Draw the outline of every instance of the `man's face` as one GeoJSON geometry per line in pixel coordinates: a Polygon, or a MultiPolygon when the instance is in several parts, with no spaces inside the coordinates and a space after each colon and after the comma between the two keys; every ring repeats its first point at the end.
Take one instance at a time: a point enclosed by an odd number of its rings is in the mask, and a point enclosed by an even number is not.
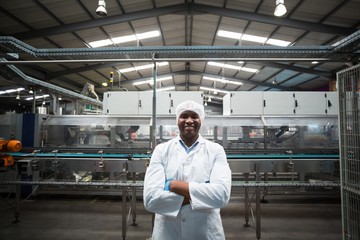
{"type": "Polygon", "coordinates": [[[199,116],[196,112],[190,111],[185,111],[180,114],[180,115],[178,119],[178,127],[180,132],[180,136],[185,140],[196,140],[197,137],[201,126],[201,120],[199,116]]]}

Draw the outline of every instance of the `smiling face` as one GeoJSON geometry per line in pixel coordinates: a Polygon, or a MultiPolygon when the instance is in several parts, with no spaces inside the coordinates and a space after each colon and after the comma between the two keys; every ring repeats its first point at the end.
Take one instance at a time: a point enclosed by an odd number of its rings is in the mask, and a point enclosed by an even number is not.
{"type": "Polygon", "coordinates": [[[199,132],[201,125],[201,120],[199,116],[196,112],[190,111],[184,111],[179,115],[178,122],[178,127],[180,132],[180,136],[187,146],[189,147],[197,140],[199,133],[199,132]]]}

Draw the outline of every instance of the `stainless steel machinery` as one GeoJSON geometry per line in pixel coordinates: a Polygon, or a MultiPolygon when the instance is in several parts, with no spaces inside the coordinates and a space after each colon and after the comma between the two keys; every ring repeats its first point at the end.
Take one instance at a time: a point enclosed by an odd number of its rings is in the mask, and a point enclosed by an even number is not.
{"type": "MultiPolygon", "coordinates": [[[[12,153],[16,161],[15,169],[0,172],[1,185],[17,185],[13,191],[20,195],[19,184],[23,186],[21,191],[23,195],[36,194],[101,194],[121,195],[123,200],[123,210],[127,213],[127,204],[130,203],[132,219],[123,214],[123,235],[125,239],[128,218],[135,224],[136,218],[136,198],[142,194],[142,183],[148,162],[151,156],[151,117],[147,116],[102,115],[62,116],[47,115],[41,117],[42,123],[35,134],[40,142],[40,146],[25,147],[21,153],[12,153]],[[8,172],[15,171],[14,175],[8,172]]],[[[256,189],[256,201],[257,221],[260,221],[260,201],[266,202],[266,195],[280,188],[280,195],[285,188],[305,194],[308,189],[331,192],[337,189],[339,178],[339,151],[338,120],[336,115],[306,116],[297,115],[285,116],[262,116],[207,116],[201,130],[202,136],[223,146],[226,152],[233,176],[233,194],[245,194],[245,225],[249,225],[249,214],[251,206],[250,191],[256,189]]],[[[174,115],[162,115],[157,118],[156,143],[168,141],[179,133],[174,115]]],[[[256,228],[260,230],[260,222],[256,222],[256,228]]],[[[19,208],[14,215],[19,216],[19,208]]]]}

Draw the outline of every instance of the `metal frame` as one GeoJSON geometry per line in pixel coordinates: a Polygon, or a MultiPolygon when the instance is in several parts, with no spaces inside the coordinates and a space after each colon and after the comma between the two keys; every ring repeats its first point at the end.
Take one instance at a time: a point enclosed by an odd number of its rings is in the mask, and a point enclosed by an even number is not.
{"type": "Polygon", "coordinates": [[[351,240],[360,239],[360,188],[359,184],[360,180],[360,99],[360,64],[337,73],[337,77],[339,97],[339,110],[340,146],[341,183],[342,209],[343,239],[346,240],[351,240]]]}

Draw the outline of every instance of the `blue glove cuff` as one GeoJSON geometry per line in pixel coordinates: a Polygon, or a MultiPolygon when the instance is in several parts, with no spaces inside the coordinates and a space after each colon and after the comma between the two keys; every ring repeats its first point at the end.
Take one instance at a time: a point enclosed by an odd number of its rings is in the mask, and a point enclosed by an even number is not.
{"type": "Polygon", "coordinates": [[[168,179],[165,181],[164,190],[169,191],[170,191],[170,184],[172,180],[173,180],[175,179],[172,178],[168,179]]]}

